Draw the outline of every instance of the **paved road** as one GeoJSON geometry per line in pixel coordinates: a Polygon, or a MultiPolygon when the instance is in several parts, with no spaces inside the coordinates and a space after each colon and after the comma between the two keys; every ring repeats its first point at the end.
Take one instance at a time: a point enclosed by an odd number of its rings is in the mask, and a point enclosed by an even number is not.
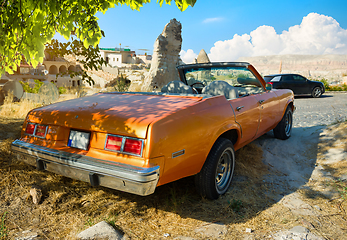
{"type": "Polygon", "coordinates": [[[295,97],[294,103],[297,109],[294,114],[294,127],[308,127],[322,125],[328,125],[342,121],[347,120],[347,93],[339,93],[329,92],[322,95],[321,98],[303,97],[295,97]]]}

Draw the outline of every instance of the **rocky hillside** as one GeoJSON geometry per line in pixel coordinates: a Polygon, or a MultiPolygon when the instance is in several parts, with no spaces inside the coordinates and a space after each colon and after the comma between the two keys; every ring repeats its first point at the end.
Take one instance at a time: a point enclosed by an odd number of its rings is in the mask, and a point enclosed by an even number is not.
{"type": "Polygon", "coordinates": [[[245,61],[251,63],[263,76],[269,74],[273,74],[281,72],[284,73],[297,73],[311,79],[321,79],[325,78],[332,84],[338,84],[347,83],[347,55],[275,55],[271,56],[243,57],[237,60],[241,61],[245,61]]]}

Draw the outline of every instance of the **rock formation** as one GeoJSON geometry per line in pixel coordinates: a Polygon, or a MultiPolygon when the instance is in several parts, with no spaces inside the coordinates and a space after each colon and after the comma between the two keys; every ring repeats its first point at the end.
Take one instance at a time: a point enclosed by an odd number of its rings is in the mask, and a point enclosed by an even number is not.
{"type": "Polygon", "coordinates": [[[0,105],[2,105],[3,104],[6,97],[6,96],[11,95],[13,95],[13,100],[16,102],[20,100],[23,95],[24,91],[22,86],[18,81],[10,80],[4,80],[6,81],[5,83],[0,90],[0,105]]]}
{"type": "Polygon", "coordinates": [[[148,74],[145,78],[144,82],[141,89],[143,91],[160,91],[161,88],[169,82],[175,80],[179,80],[178,71],[177,73],[176,67],[179,62],[179,54],[181,50],[182,39],[181,34],[181,23],[176,20],[177,19],[172,19],[165,27],[162,33],[158,37],[155,42],[154,47],[152,61],[150,70],[148,74]]]}
{"type": "Polygon", "coordinates": [[[34,204],[38,205],[41,200],[42,194],[42,192],[41,187],[37,186],[32,186],[32,188],[30,190],[30,195],[32,196],[33,202],[34,204]]]}
{"type": "Polygon", "coordinates": [[[273,56],[242,57],[237,61],[245,61],[251,63],[262,75],[275,74],[279,73],[280,70],[282,74],[283,73],[295,73],[300,74],[310,79],[319,80],[323,78],[327,79],[329,83],[334,84],[339,84],[344,83],[347,75],[347,55],[275,55],[273,56]]]}
{"type": "Polygon", "coordinates": [[[202,50],[200,51],[198,56],[196,60],[196,63],[209,63],[210,61],[210,60],[204,49],[200,49],[202,50]]]}

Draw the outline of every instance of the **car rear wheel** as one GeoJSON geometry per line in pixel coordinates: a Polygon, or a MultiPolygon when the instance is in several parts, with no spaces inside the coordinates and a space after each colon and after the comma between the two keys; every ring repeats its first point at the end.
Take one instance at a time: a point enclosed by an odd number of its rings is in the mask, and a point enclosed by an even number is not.
{"type": "Polygon", "coordinates": [[[274,135],[276,138],[284,140],[288,139],[291,135],[291,134],[293,119],[292,114],[293,116],[292,110],[290,106],[288,106],[285,113],[283,117],[276,127],[273,129],[274,135]]]}
{"type": "Polygon", "coordinates": [[[235,160],[235,153],[232,142],[230,140],[223,138],[219,138],[216,142],[212,148],[206,160],[204,165],[199,173],[195,177],[195,183],[198,191],[202,196],[212,200],[217,198],[221,195],[227,192],[231,182],[234,170],[235,160]]]}
{"type": "Polygon", "coordinates": [[[311,95],[313,96],[311,97],[318,98],[322,95],[322,91],[321,87],[315,87],[312,91],[311,95]]]}

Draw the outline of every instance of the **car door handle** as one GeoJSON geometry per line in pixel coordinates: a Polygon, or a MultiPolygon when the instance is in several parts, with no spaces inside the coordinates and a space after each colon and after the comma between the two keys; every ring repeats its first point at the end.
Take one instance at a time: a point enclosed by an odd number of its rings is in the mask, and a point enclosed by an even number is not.
{"type": "Polygon", "coordinates": [[[238,111],[240,111],[243,107],[244,109],[244,106],[240,106],[235,109],[238,111]]]}
{"type": "Polygon", "coordinates": [[[266,100],[259,100],[259,103],[261,104],[266,100]]]}

